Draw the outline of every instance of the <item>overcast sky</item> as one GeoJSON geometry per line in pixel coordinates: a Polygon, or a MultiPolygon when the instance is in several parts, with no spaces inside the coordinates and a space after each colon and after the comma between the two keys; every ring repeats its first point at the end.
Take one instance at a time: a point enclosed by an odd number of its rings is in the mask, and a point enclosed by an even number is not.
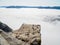
{"type": "Polygon", "coordinates": [[[41,5],[46,6],[58,6],[59,5],[60,7],[60,0],[0,0],[0,6],[7,5],[24,5],[22,6],[27,5],[34,6],[32,5],[36,6],[40,5],[43,6],[41,5]]]}

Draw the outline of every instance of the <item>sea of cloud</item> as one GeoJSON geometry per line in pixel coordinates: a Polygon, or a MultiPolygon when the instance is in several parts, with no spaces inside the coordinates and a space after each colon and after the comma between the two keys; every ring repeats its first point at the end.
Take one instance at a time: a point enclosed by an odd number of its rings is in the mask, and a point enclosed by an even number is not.
{"type": "Polygon", "coordinates": [[[0,8],[0,21],[8,25],[9,26],[14,30],[21,28],[20,27],[23,23],[30,24],[40,24],[41,26],[41,35],[42,41],[42,45],[60,45],[59,41],[60,43],[60,35],[59,37],[60,31],[60,10],[46,9],[39,9],[31,8],[27,8],[23,9],[25,8],[19,9],[14,9],[10,8],[12,9],[0,8]]]}

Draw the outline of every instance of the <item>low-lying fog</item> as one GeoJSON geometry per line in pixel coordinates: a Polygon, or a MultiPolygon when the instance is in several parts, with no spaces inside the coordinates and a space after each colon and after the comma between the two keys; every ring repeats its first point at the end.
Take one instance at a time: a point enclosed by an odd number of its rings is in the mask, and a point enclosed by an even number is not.
{"type": "Polygon", "coordinates": [[[59,37],[60,31],[60,10],[46,9],[37,9],[33,8],[35,9],[31,8],[27,8],[23,9],[24,8],[20,9],[11,9],[13,8],[10,9],[0,8],[0,21],[6,24],[12,28],[14,30],[19,29],[17,28],[21,28],[20,27],[23,23],[30,24],[40,24],[41,26],[41,35],[42,41],[42,45],[60,45],[60,35],[59,37]]]}

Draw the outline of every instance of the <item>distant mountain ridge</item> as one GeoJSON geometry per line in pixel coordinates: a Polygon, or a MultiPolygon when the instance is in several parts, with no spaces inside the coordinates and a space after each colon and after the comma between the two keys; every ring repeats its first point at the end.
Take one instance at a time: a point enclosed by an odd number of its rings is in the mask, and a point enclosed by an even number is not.
{"type": "Polygon", "coordinates": [[[60,6],[0,6],[0,8],[33,8],[44,9],[60,9],[60,6]]]}

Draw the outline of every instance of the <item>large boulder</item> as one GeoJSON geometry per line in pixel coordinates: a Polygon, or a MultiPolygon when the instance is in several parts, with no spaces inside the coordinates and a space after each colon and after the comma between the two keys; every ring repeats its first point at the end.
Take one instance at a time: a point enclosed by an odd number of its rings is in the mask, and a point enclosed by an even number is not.
{"type": "Polygon", "coordinates": [[[41,35],[40,31],[41,29],[40,25],[32,24],[24,24],[20,27],[22,28],[17,29],[19,30],[14,31],[12,35],[14,35],[12,36],[18,39],[18,40],[22,40],[24,42],[28,43],[30,45],[41,45],[41,35]]]}

